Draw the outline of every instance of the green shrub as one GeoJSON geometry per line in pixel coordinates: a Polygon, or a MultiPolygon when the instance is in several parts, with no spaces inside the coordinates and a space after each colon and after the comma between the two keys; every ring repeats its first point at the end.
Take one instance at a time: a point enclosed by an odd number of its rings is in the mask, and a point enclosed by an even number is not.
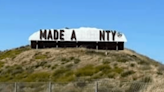
{"type": "Polygon", "coordinates": [[[142,65],[141,68],[143,70],[150,70],[151,68],[151,66],[149,65],[142,65]]]}
{"type": "Polygon", "coordinates": [[[62,57],[61,60],[62,61],[61,64],[64,64],[71,61],[70,58],[68,58],[62,57]]]}
{"type": "Polygon", "coordinates": [[[74,72],[72,71],[69,71],[65,72],[65,74],[61,75],[62,76],[55,79],[54,78],[54,82],[61,82],[59,83],[63,82],[61,83],[67,83],[75,80],[74,72]]]}
{"type": "Polygon", "coordinates": [[[49,65],[47,65],[44,67],[50,68],[52,66],[48,64],[49,65]]]}
{"type": "Polygon", "coordinates": [[[7,69],[3,70],[0,76],[0,81],[3,82],[9,82],[20,81],[24,78],[26,78],[29,73],[30,75],[30,73],[23,71],[25,70],[21,68],[23,67],[16,65],[12,66],[9,66],[7,69]]]}
{"type": "Polygon", "coordinates": [[[163,72],[164,72],[164,65],[160,65],[158,68],[158,71],[163,72]]]}
{"type": "Polygon", "coordinates": [[[64,64],[67,62],[69,62],[73,60],[75,64],[79,63],[80,61],[80,59],[73,57],[69,57],[71,58],[62,58],[61,60],[63,65],[64,64]]]}
{"type": "Polygon", "coordinates": [[[34,71],[34,67],[32,66],[28,67],[26,69],[27,74],[28,73],[32,73],[34,71]]]}
{"type": "Polygon", "coordinates": [[[47,72],[40,72],[38,73],[34,73],[29,75],[24,81],[29,82],[46,82],[50,80],[50,74],[47,72]]]}
{"type": "Polygon", "coordinates": [[[133,63],[131,63],[130,66],[133,67],[136,65],[133,63]]]}
{"type": "Polygon", "coordinates": [[[74,63],[76,64],[80,62],[80,59],[76,58],[75,60],[74,58],[74,63]]]}
{"type": "Polygon", "coordinates": [[[47,55],[39,54],[40,55],[36,55],[35,58],[36,59],[46,59],[47,57],[47,55]]]}
{"type": "Polygon", "coordinates": [[[54,71],[53,76],[53,77],[57,78],[55,77],[59,77],[68,71],[70,71],[66,68],[62,67],[54,71]]]}
{"type": "Polygon", "coordinates": [[[149,65],[150,63],[146,61],[142,60],[141,59],[138,63],[138,64],[145,65],[149,65]]]}
{"type": "Polygon", "coordinates": [[[133,77],[134,82],[136,80],[138,79],[135,77],[133,77]]]}
{"type": "Polygon", "coordinates": [[[56,64],[51,67],[52,70],[56,68],[57,68],[58,65],[56,64]]]}
{"type": "Polygon", "coordinates": [[[128,61],[128,58],[122,57],[118,57],[117,60],[117,62],[121,62],[124,63],[128,61]]]}
{"type": "Polygon", "coordinates": [[[68,59],[63,57],[62,59],[61,57],[61,61],[65,61],[68,62],[70,60],[68,59]]]}
{"type": "Polygon", "coordinates": [[[53,76],[53,81],[56,82],[68,82],[76,80],[75,79],[74,72],[73,71],[63,67],[59,68],[61,69],[58,69],[54,72],[52,78],[53,76]]]}
{"type": "Polygon", "coordinates": [[[43,62],[38,62],[35,66],[35,68],[42,67],[46,64],[48,63],[45,61],[41,61],[43,62]]]}
{"type": "Polygon", "coordinates": [[[108,65],[100,65],[96,67],[97,72],[98,71],[103,71],[101,72],[106,73],[111,71],[111,67],[108,65]]]}
{"type": "Polygon", "coordinates": [[[112,69],[112,72],[117,73],[119,74],[123,72],[123,69],[118,67],[114,67],[116,68],[112,69]]]}
{"type": "Polygon", "coordinates": [[[21,73],[24,71],[22,67],[20,66],[15,66],[12,71],[11,74],[14,75],[21,73]]]}
{"type": "Polygon", "coordinates": [[[13,82],[15,81],[20,82],[24,79],[28,77],[28,75],[29,75],[31,74],[27,72],[23,72],[19,74],[18,73],[15,77],[14,75],[12,80],[9,80],[13,82]]]}
{"type": "Polygon", "coordinates": [[[160,71],[158,71],[157,73],[158,75],[162,75],[164,74],[160,71]]]}
{"type": "Polygon", "coordinates": [[[20,48],[6,51],[2,52],[1,52],[0,56],[0,60],[7,58],[12,58],[13,60],[16,56],[24,51],[26,51],[30,49],[31,48],[25,47],[27,48],[20,48]]]}
{"type": "Polygon", "coordinates": [[[67,68],[71,68],[73,66],[72,62],[71,64],[67,64],[66,66],[67,68]]]}
{"type": "Polygon", "coordinates": [[[74,60],[76,58],[74,57],[70,57],[70,60],[74,60]]]}
{"type": "Polygon", "coordinates": [[[61,63],[62,65],[66,63],[64,62],[61,63]]]}
{"type": "Polygon", "coordinates": [[[105,56],[105,52],[99,52],[92,50],[88,50],[87,49],[86,54],[93,55],[98,55],[105,56]]]}
{"type": "Polygon", "coordinates": [[[0,75],[0,82],[7,82],[12,79],[12,75],[11,77],[10,74],[2,74],[4,75],[0,75]]]}
{"type": "Polygon", "coordinates": [[[88,65],[84,67],[79,69],[75,72],[75,74],[77,77],[84,76],[92,76],[93,74],[99,72],[92,66],[94,65],[88,65]]]}
{"type": "Polygon", "coordinates": [[[136,72],[133,71],[131,70],[128,71],[124,72],[120,75],[123,77],[126,77],[136,72]]]}
{"type": "Polygon", "coordinates": [[[116,63],[114,63],[114,67],[117,67],[119,65],[116,63]]]}
{"type": "Polygon", "coordinates": [[[56,80],[54,80],[54,82],[67,83],[75,80],[75,76],[71,75],[67,76],[64,76],[60,77],[56,80]]]}
{"type": "Polygon", "coordinates": [[[109,75],[108,73],[108,78],[113,78],[117,75],[114,73],[110,73],[109,75]]]}
{"type": "Polygon", "coordinates": [[[94,79],[97,79],[102,78],[103,74],[102,72],[100,73],[99,73],[95,75],[94,75],[90,78],[94,79]]]}
{"type": "Polygon", "coordinates": [[[0,61],[0,67],[1,69],[4,65],[4,62],[0,61]]]}
{"type": "Polygon", "coordinates": [[[7,68],[3,70],[2,74],[8,74],[13,76],[17,74],[22,73],[24,71],[22,67],[23,66],[15,65],[14,66],[10,66],[7,68]]]}
{"type": "Polygon", "coordinates": [[[9,68],[11,66],[6,65],[8,66],[5,66],[5,68],[9,68]]]}
{"type": "Polygon", "coordinates": [[[84,88],[86,85],[87,87],[87,83],[83,81],[78,81],[76,84],[77,87],[84,88]]]}
{"type": "Polygon", "coordinates": [[[108,59],[103,59],[103,64],[109,64],[110,62],[110,60],[108,59]]]}

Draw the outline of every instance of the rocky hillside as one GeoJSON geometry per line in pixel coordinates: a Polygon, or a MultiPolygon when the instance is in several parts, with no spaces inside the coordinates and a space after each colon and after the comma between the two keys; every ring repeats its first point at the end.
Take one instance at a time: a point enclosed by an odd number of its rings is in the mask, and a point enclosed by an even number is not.
{"type": "MultiPolygon", "coordinates": [[[[159,84],[164,83],[164,80],[162,83],[161,79],[163,79],[164,67],[163,65],[145,56],[139,54],[131,50],[127,49],[123,51],[115,51],[95,50],[91,50],[83,48],[60,48],[42,49],[36,50],[32,49],[28,46],[22,46],[22,47],[10,50],[5,50],[7,51],[0,52],[0,82],[49,82],[49,81],[57,83],[71,83],[81,81],[85,82],[104,81],[112,81],[116,83],[114,87],[118,86],[119,91],[116,92],[121,92],[121,83],[129,83],[129,86],[134,86],[131,84],[135,82],[146,83],[151,83],[151,88],[159,84]]],[[[126,92],[131,92],[129,87],[126,92]]],[[[148,92],[151,92],[150,89],[147,88],[148,92]]],[[[103,92],[108,92],[106,91],[100,91],[103,92]]],[[[138,83],[134,85],[139,85],[138,83]]],[[[139,92],[138,90],[134,92],[139,92]]],[[[111,84],[109,83],[105,85],[111,84]]],[[[125,88],[127,87],[122,87],[125,88]]]]}

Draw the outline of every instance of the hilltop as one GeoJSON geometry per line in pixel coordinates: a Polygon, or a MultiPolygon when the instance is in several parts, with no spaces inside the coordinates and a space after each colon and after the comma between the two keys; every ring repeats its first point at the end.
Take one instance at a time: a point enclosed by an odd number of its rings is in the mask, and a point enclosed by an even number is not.
{"type": "Polygon", "coordinates": [[[164,67],[163,65],[156,61],[129,49],[126,49],[122,51],[112,51],[98,50],[94,50],[82,48],[57,48],[41,49],[37,49],[39,50],[32,49],[28,46],[24,46],[17,48],[0,52],[0,82],[49,82],[49,81],[57,83],[69,83],[73,82],[82,81],[88,82],[110,80],[121,83],[126,82],[130,82],[128,83],[139,81],[137,82],[147,83],[151,82],[153,86],[154,85],[155,85],[163,79],[164,67]]]}

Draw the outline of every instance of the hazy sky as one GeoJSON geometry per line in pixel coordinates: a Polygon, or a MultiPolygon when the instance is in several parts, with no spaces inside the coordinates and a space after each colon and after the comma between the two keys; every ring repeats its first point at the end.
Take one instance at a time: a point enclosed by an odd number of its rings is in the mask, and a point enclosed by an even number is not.
{"type": "Polygon", "coordinates": [[[29,44],[28,37],[33,33],[42,28],[48,28],[46,29],[55,28],[53,29],[67,27],[73,28],[84,27],[95,27],[104,29],[108,29],[117,30],[124,33],[126,35],[128,42],[124,45],[128,48],[135,50],[135,51],[150,57],[154,59],[164,63],[164,4],[164,0],[0,0],[0,38],[1,36],[0,42],[1,42],[0,46],[0,50],[4,50],[14,48],[23,45],[29,44]]]}

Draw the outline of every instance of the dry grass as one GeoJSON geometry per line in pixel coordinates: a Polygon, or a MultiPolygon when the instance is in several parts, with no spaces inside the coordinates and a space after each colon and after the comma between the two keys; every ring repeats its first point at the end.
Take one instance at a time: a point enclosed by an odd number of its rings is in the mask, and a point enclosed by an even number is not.
{"type": "MultiPolygon", "coordinates": [[[[151,86],[155,88],[153,89],[148,87],[146,92],[152,92],[149,90],[154,90],[154,89],[161,88],[160,85],[164,83],[160,81],[160,78],[163,79],[162,75],[163,73],[163,65],[149,58],[139,54],[131,50],[127,49],[123,51],[112,51],[98,50],[100,51],[94,50],[90,50],[83,48],[53,48],[49,49],[40,49],[36,50],[32,49],[25,50],[18,53],[17,54],[14,58],[10,56],[9,57],[5,54],[2,55],[6,57],[1,57],[0,71],[1,77],[0,75],[1,81],[8,81],[8,80],[12,81],[10,72],[5,71],[10,67],[11,71],[16,69],[11,66],[17,65],[22,67],[23,69],[20,73],[18,70],[18,74],[17,77],[12,77],[13,79],[16,78],[21,81],[29,80],[27,81],[33,81],[37,80],[41,81],[43,80],[42,79],[38,77],[43,74],[45,78],[49,78],[50,77],[55,78],[57,79],[53,81],[60,82],[68,82],[75,81],[83,76],[85,80],[93,80],[97,79],[100,80],[104,80],[105,78],[110,79],[121,82],[121,81],[128,82],[137,81],[141,79],[147,75],[151,76],[153,80],[151,86]],[[56,77],[51,76],[56,72],[58,73],[54,75],[58,75],[60,76],[56,77]],[[159,83],[153,81],[158,81],[160,82],[158,87],[155,86],[159,83]],[[91,65],[94,67],[90,67],[84,68],[89,65],[91,65]],[[107,55],[104,53],[108,52],[108,54],[107,55]],[[6,75],[2,75],[3,72],[6,75]],[[66,69],[64,70],[59,70],[61,69],[66,69]],[[25,76],[21,75],[23,74],[27,76],[25,76]],[[69,74],[69,76],[66,75],[69,74]],[[37,78],[32,78],[35,77],[37,78]]],[[[11,53],[18,52],[16,50],[10,52],[13,52],[11,53]]],[[[48,80],[46,79],[42,81],[44,81],[48,80]]]]}

